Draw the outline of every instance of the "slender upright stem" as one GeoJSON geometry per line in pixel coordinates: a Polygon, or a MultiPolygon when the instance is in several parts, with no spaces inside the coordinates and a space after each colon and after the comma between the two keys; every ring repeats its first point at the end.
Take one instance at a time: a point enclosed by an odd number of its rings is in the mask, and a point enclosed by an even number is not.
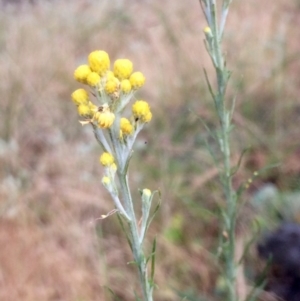
{"type": "Polygon", "coordinates": [[[223,179],[223,187],[226,200],[225,218],[224,223],[225,229],[228,236],[228,246],[225,252],[225,260],[226,264],[225,273],[227,282],[228,294],[228,301],[237,301],[236,292],[236,273],[235,250],[235,238],[236,216],[236,199],[235,192],[232,187],[231,165],[230,162],[230,145],[229,128],[225,125],[222,129],[222,138],[224,150],[223,153],[223,159],[224,169],[222,177],[223,179]]]}
{"type": "Polygon", "coordinates": [[[237,202],[236,193],[232,186],[232,175],[230,158],[231,158],[230,132],[231,128],[231,110],[226,107],[225,99],[226,89],[229,78],[229,73],[225,66],[225,60],[222,53],[222,41],[223,33],[228,12],[228,8],[231,0],[224,0],[221,15],[221,25],[217,17],[216,0],[200,0],[201,6],[207,20],[210,32],[207,35],[207,48],[213,63],[215,70],[217,84],[216,91],[212,93],[217,114],[220,124],[219,144],[222,155],[222,164],[223,168],[220,174],[226,205],[223,211],[223,220],[226,240],[222,246],[224,254],[225,264],[224,276],[226,280],[227,288],[227,301],[237,301],[236,288],[236,270],[237,264],[235,261],[235,232],[236,224],[237,202]]]}
{"type": "Polygon", "coordinates": [[[120,187],[124,201],[125,210],[131,219],[129,225],[131,236],[131,244],[134,260],[138,268],[140,282],[143,294],[143,301],[152,301],[152,289],[149,284],[147,270],[147,265],[145,257],[143,253],[142,245],[140,243],[139,233],[134,210],[133,205],[132,199],[127,179],[127,175],[125,173],[119,172],[120,187]]]}

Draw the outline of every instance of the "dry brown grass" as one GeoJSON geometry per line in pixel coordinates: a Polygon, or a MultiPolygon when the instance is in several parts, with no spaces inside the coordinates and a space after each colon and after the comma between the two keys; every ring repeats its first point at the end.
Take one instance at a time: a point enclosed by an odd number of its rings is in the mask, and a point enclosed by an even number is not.
{"type": "MultiPolygon", "coordinates": [[[[152,228],[151,236],[158,232],[157,281],[159,288],[155,293],[156,300],[179,300],[175,291],[188,291],[209,296],[209,300],[217,300],[213,293],[218,268],[206,248],[214,247],[217,234],[217,218],[206,214],[200,207],[214,210],[221,197],[214,180],[216,175],[202,141],[205,134],[198,119],[189,111],[190,107],[213,125],[214,119],[202,71],[203,66],[211,73],[210,63],[204,49],[202,31],[204,21],[197,1],[82,1],[66,1],[40,2],[35,5],[7,6],[2,8],[0,14],[0,133],[2,138],[0,145],[0,210],[0,299],[4,301],[61,300],[114,300],[103,286],[109,285],[122,300],[132,300],[137,286],[134,267],[125,264],[132,259],[115,217],[94,224],[94,219],[112,209],[112,203],[100,185],[101,170],[97,162],[100,150],[89,130],[80,126],[73,106],[70,101],[70,94],[78,85],[73,81],[72,74],[75,67],[86,60],[87,53],[95,49],[105,49],[113,60],[120,57],[129,57],[134,62],[134,66],[145,73],[148,82],[139,94],[153,105],[154,120],[143,133],[132,164],[133,188],[147,186],[152,189],[159,187],[163,194],[163,207],[152,228]],[[172,223],[175,212],[184,219],[178,230],[172,223]],[[165,234],[170,229],[181,234],[179,241],[165,234]]],[[[233,2],[225,38],[229,66],[234,71],[229,94],[237,94],[237,112],[234,118],[241,130],[235,133],[235,159],[245,145],[252,144],[260,155],[263,150],[265,156],[259,166],[278,160],[282,162],[286,173],[272,174],[282,186],[288,181],[283,177],[290,172],[290,178],[297,179],[300,170],[291,168],[296,160],[295,154],[299,146],[298,128],[295,124],[299,118],[299,37],[299,5],[297,1],[268,1],[251,0],[233,2]]],[[[244,180],[251,173],[244,167],[237,182],[244,180]]]]}

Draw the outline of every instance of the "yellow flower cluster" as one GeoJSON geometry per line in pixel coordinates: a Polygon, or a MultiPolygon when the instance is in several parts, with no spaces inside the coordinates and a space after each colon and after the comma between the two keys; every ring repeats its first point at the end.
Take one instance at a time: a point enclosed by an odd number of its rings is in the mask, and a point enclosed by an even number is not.
{"type": "Polygon", "coordinates": [[[77,89],[77,90],[73,92],[71,96],[74,103],[77,107],[78,115],[88,119],[92,118],[94,114],[97,110],[97,107],[91,102],[90,102],[88,93],[86,90],[82,89],[77,89]]]}
{"type": "MultiPolygon", "coordinates": [[[[132,116],[130,120],[120,115],[132,97],[135,91],[143,86],[145,82],[145,76],[140,72],[134,71],[132,62],[127,59],[117,59],[113,64],[113,69],[110,71],[110,59],[108,53],[99,49],[90,53],[87,58],[88,64],[84,64],[77,67],[74,73],[74,78],[79,82],[87,85],[92,88],[92,95],[100,102],[97,106],[91,102],[87,90],[81,88],[73,92],[71,96],[73,101],[77,108],[78,115],[85,119],[81,124],[86,124],[91,123],[101,129],[108,129],[114,127],[108,136],[104,133],[99,134],[98,139],[102,139],[101,143],[108,151],[110,148],[110,144],[117,140],[105,141],[107,139],[112,139],[113,135],[118,132],[114,126],[119,126],[120,139],[120,143],[126,143],[130,136],[135,138],[135,133],[140,130],[143,123],[147,123],[152,119],[152,115],[149,104],[143,100],[139,100],[134,103],[132,107],[132,116]]],[[[111,154],[105,153],[101,157],[100,162],[105,166],[114,162],[111,154]],[[112,158],[110,162],[107,158],[112,158]]]]}
{"type": "Polygon", "coordinates": [[[105,51],[97,50],[92,52],[88,55],[88,59],[89,65],[81,65],[77,67],[74,73],[74,78],[79,82],[90,85],[90,86],[95,87],[100,83],[101,77],[105,75],[105,73],[109,70],[110,66],[110,60],[108,55],[105,51]]]}
{"type": "Polygon", "coordinates": [[[88,57],[88,64],[81,65],[77,67],[74,73],[74,78],[79,82],[90,86],[99,90],[104,90],[108,95],[119,96],[120,93],[127,94],[140,88],[145,84],[145,76],[140,72],[133,72],[133,63],[127,59],[117,59],[114,63],[113,71],[110,70],[110,59],[108,53],[99,49],[90,53],[88,57]]]}
{"type": "MultiPolygon", "coordinates": [[[[71,96],[73,102],[77,108],[78,115],[85,119],[79,122],[83,125],[91,124],[93,128],[95,136],[100,145],[104,151],[99,158],[99,163],[103,166],[104,174],[102,178],[102,183],[112,197],[117,211],[124,215],[128,221],[132,221],[130,217],[127,213],[123,206],[123,202],[119,198],[119,186],[114,179],[127,173],[128,164],[132,151],[133,144],[138,134],[142,129],[145,124],[151,121],[152,115],[149,104],[143,100],[137,100],[132,106],[132,114],[129,119],[125,118],[122,113],[132,99],[135,92],[145,84],[145,76],[140,72],[134,71],[133,64],[129,59],[117,59],[113,64],[112,71],[110,68],[111,62],[108,54],[105,51],[97,50],[90,53],[87,59],[88,63],[78,66],[74,72],[74,78],[81,83],[89,86],[90,95],[86,89],[81,88],[74,91],[71,96]],[[99,102],[96,106],[90,99],[91,94],[99,102]]],[[[150,210],[153,193],[148,189],[144,189],[142,193],[142,199],[143,213],[150,210]]],[[[144,220],[148,220],[149,211],[144,220]]]]}

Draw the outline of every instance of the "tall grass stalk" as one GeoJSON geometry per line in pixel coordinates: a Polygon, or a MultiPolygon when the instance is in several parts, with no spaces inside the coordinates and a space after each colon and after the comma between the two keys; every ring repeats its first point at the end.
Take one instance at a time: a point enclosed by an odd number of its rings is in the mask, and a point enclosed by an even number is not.
{"type": "Polygon", "coordinates": [[[215,108],[220,126],[220,130],[215,136],[218,142],[222,155],[222,166],[220,169],[220,177],[226,202],[226,206],[222,210],[223,223],[222,236],[222,245],[220,246],[224,256],[225,264],[224,277],[226,281],[227,297],[228,301],[237,301],[236,288],[236,276],[237,264],[235,261],[235,235],[237,208],[237,194],[232,185],[232,180],[233,174],[230,161],[231,155],[230,135],[232,127],[231,123],[234,106],[234,100],[228,109],[225,99],[227,85],[230,77],[230,73],[226,66],[225,59],[222,52],[222,43],[224,30],[231,0],[223,0],[219,16],[217,13],[218,9],[216,0],[200,0],[201,7],[207,22],[207,26],[204,30],[206,38],[205,42],[206,48],[214,67],[216,76],[216,87],[214,90],[205,71],[205,74],[209,90],[214,102],[215,108]]]}

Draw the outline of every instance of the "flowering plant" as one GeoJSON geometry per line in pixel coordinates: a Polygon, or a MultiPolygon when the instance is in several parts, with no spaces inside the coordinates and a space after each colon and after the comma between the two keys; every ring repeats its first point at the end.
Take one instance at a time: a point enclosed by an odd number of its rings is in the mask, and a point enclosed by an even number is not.
{"type": "Polygon", "coordinates": [[[153,216],[149,216],[154,192],[144,188],[141,193],[142,211],[141,222],[137,223],[136,215],[128,181],[128,168],[130,159],[132,155],[132,148],[138,134],[146,123],[150,122],[152,118],[149,104],[143,100],[136,100],[132,107],[132,115],[129,119],[123,116],[123,111],[133,97],[136,91],[144,85],[146,77],[140,72],[133,72],[133,63],[127,59],[119,59],[114,62],[113,70],[110,70],[110,57],[105,51],[99,50],[90,53],[88,57],[88,64],[77,67],[74,73],[75,80],[88,86],[97,103],[92,102],[86,89],[78,89],[72,93],[72,100],[77,107],[77,111],[80,117],[82,125],[91,125],[97,140],[103,150],[99,160],[104,169],[104,175],[102,179],[102,183],[112,197],[115,209],[100,218],[104,218],[114,213],[119,213],[119,220],[126,235],[134,257],[134,261],[137,266],[144,300],[152,300],[156,241],[154,241],[151,255],[146,259],[143,250],[143,244],[145,235],[153,216]],[[150,280],[147,271],[147,264],[150,258],[152,262],[150,280]],[[124,226],[123,220],[127,221],[128,227],[124,226]]]}

